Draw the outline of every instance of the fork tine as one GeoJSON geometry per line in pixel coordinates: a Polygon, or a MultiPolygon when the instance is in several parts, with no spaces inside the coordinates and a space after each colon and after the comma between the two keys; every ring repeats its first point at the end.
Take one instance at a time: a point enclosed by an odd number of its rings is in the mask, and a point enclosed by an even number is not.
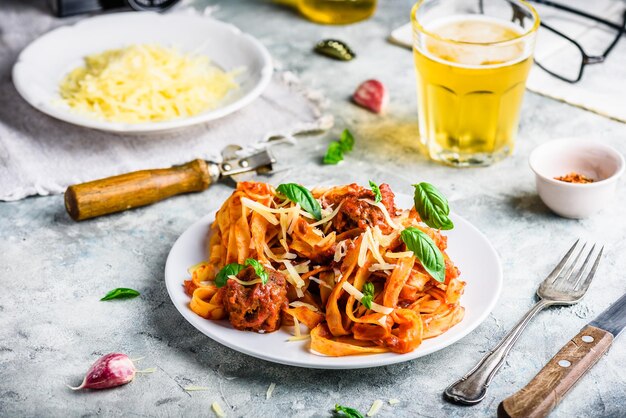
{"type": "Polygon", "coordinates": [[[594,244],[589,252],[577,273],[570,278],[568,282],[573,283],[573,287],[575,290],[578,286],[582,278],[585,274],[588,269],[590,263],[589,262],[595,250],[596,244],[594,244]]]}
{"type": "Polygon", "coordinates": [[[574,269],[577,265],[582,254],[583,254],[587,244],[586,241],[573,259],[571,263],[564,274],[560,274],[552,283],[556,285],[561,285],[565,282],[568,281],[574,269]]]}
{"type": "Polygon", "coordinates": [[[550,274],[546,277],[545,281],[548,282],[553,283],[563,269],[565,265],[568,261],[574,250],[581,239],[577,239],[573,246],[572,246],[557,265],[550,274]]]}
{"type": "Polygon", "coordinates": [[[586,278],[582,283],[580,286],[580,290],[586,291],[590,284],[590,283],[594,276],[600,261],[602,254],[603,254],[604,246],[602,246],[589,273],[586,278]]]}

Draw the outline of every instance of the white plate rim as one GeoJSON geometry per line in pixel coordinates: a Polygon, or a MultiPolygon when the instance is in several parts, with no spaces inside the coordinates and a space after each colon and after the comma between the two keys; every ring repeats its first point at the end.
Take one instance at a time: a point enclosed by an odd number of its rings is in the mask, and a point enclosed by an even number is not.
{"type": "MultiPolygon", "coordinates": [[[[234,344],[221,336],[219,332],[208,332],[206,326],[208,321],[191,311],[186,304],[181,306],[175,302],[176,298],[174,293],[182,288],[182,282],[186,276],[177,275],[169,272],[172,268],[176,251],[188,237],[200,227],[207,232],[218,210],[214,210],[197,221],[187,228],[174,243],[168,255],[164,270],[165,282],[169,297],[176,308],[186,320],[200,332],[220,344],[247,355],[274,363],[305,368],[320,369],[354,369],[378,367],[400,363],[416,359],[436,352],[454,344],[475,330],[478,326],[482,324],[495,307],[500,297],[503,284],[503,275],[502,264],[497,252],[485,235],[466,219],[452,212],[450,216],[455,224],[461,224],[469,229],[484,242],[492,257],[497,262],[497,273],[494,279],[494,288],[488,303],[472,324],[461,331],[456,331],[449,340],[444,343],[436,344],[438,337],[428,340],[435,342],[431,347],[425,348],[419,347],[412,352],[404,354],[389,353],[339,357],[315,356],[316,362],[280,358],[248,347],[234,344]],[[350,359],[344,363],[340,359],[350,359]]],[[[396,199],[409,198],[397,193],[396,199]]],[[[248,333],[256,337],[263,338],[262,334],[248,333]]],[[[456,330],[453,326],[446,334],[456,330]]]]}
{"type": "Polygon", "coordinates": [[[194,19],[202,19],[209,25],[214,25],[230,31],[235,36],[242,37],[252,44],[262,58],[261,78],[253,88],[243,96],[228,105],[221,107],[189,117],[159,122],[152,122],[132,124],[128,123],[104,121],[69,112],[37,98],[26,86],[28,79],[21,69],[28,64],[25,58],[45,37],[54,36],[61,31],[75,31],[83,29],[94,21],[102,21],[106,19],[139,17],[143,19],[148,18],[167,19],[172,14],[162,14],[154,12],[121,12],[88,18],[69,25],[62,26],[45,33],[28,44],[20,53],[12,69],[12,77],[13,83],[19,95],[34,108],[56,119],[79,126],[110,132],[138,134],[170,131],[212,121],[228,115],[246,106],[259,97],[270,83],[274,70],[271,56],[267,48],[251,35],[243,32],[232,24],[220,21],[206,16],[177,14],[172,16],[194,19]]]}

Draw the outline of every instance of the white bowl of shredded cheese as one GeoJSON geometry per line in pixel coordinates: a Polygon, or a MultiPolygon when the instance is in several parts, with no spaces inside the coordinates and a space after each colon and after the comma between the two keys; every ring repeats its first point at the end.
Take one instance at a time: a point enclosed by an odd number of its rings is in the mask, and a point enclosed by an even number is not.
{"type": "Polygon", "coordinates": [[[32,106],[53,117],[80,126],[120,133],[141,133],[169,131],[218,119],[239,110],[257,98],[270,82],[273,70],[271,58],[265,47],[257,40],[229,24],[198,15],[143,13],[130,12],[113,14],[86,19],[74,25],[58,28],[40,37],[23,50],[13,68],[13,80],[18,92],[32,106]]]}

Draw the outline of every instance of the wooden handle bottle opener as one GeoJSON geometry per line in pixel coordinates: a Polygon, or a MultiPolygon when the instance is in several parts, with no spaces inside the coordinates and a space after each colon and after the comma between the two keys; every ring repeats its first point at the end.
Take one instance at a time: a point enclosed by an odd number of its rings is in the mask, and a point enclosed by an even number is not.
{"type": "Polygon", "coordinates": [[[220,179],[252,171],[260,173],[270,173],[275,160],[267,148],[252,155],[244,157],[235,157],[231,147],[228,158],[220,164],[199,159],[194,160],[185,164],[162,169],[143,170],[74,185],[68,187],[65,193],[65,206],[68,213],[74,220],[79,221],[151,204],[179,194],[203,191],[220,179]]]}

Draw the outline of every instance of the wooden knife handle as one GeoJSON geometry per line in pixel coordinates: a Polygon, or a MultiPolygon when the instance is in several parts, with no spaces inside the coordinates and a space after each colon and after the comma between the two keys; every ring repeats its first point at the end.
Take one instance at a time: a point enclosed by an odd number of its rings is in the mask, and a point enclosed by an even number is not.
{"type": "Polygon", "coordinates": [[[604,330],[588,325],[575,337],[567,343],[523,389],[501,402],[498,408],[498,417],[515,418],[523,418],[545,417],[557,406],[560,401],[575,384],[601,357],[609,348],[614,338],[612,334],[604,330]]]}
{"type": "Polygon", "coordinates": [[[70,216],[77,221],[83,220],[151,204],[172,196],[184,193],[202,191],[219,178],[219,170],[216,165],[211,166],[201,159],[197,159],[186,164],[164,169],[144,170],[70,186],[65,193],[65,207],[70,216]]]}

